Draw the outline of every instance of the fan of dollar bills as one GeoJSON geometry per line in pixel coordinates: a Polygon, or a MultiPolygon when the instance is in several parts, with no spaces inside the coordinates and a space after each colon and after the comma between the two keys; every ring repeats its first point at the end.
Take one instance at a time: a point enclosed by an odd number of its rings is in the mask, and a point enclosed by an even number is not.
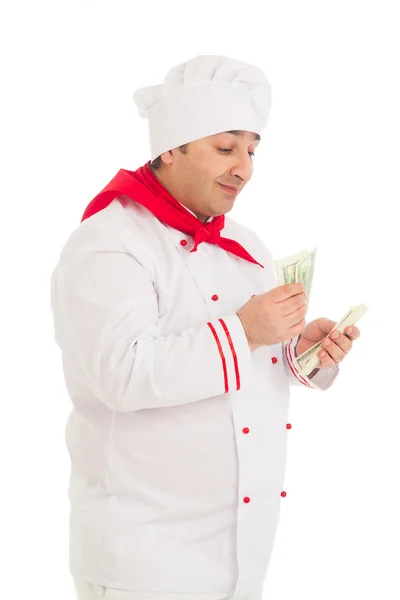
{"type": "MultiPolygon", "coordinates": [[[[317,247],[310,252],[306,249],[296,254],[280,259],[274,261],[276,275],[280,285],[299,282],[303,284],[307,298],[306,302],[308,305],[314,272],[315,259],[317,247]]],[[[303,375],[308,375],[317,367],[320,362],[318,357],[318,353],[322,348],[322,341],[320,341],[296,358],[294,359],[299,373],[303,375]]],[[[363,303],[350,308],[340,320],[336,324],[331,331],[336,330],[343,334],[345,328],[356,323],[365,313],[368,309],[363,303]]]]}

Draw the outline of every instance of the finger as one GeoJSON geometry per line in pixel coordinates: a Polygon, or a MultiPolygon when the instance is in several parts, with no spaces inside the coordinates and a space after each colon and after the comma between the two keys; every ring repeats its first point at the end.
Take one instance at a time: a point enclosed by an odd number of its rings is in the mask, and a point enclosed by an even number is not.
{"type": "Polygon", "coordinates": [[[357,339],[360,335],[360,330],[356,327],[354,326],[350,326],[346,328],[345,329],[344,333],[352,340],[353,340],[357,339]]]}
{"type": "Polygon", "coordinates": [[[319,359],[320,361],[320,365],[319,363],[318,368],[329,368],[334,367],[336,363],[332,357],[325,350],[321,350],[318,354],[319,359]]]}
{"type": "Polygon", "coordinates": [[[275,302],[279,303],[284,301],[294,296],[304,293],[304,285],[298,282],[297,283],[285,284],[274,289],[273,293],[275,302]]]}
{"type": "Polygon", "coordinates": [[[282,309],[282,315],[285,317],[292,317],[294,318],[299,317],[298,320],[299,320],[306,314],[307,310],[307,306],[304,301],[302,304],[300,299],[298,304],[294,306],[290,307],[289,306],[285,308],[282,309]]]}
{"type": "Polygon", "coordinates": [[[352,346],[352,341],[348,336],[341,333],[337,331],[333,331],[329,336],[340,349],[347,354],[351,350],[352,346]]]}
{"type": "Polygon", "coordinates": [[[335,362],[341,362],[345,357],[346,356],[346,352],[339,347],[334,341],[328,338],[326,338],[323,342],[322,346],[325,351],[330,355],[335,362]]]}

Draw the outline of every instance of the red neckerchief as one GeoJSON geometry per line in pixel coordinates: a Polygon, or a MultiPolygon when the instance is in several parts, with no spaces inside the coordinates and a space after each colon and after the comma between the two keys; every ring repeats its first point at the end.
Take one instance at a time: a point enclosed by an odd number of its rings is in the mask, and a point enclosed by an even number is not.
{"type": "Polygon", "coordinates": [[[216,216],[212,221],[205,223],[193,215],[172,196],[160,182],[150,169],[150,160],[145,165],[134,171],[121,169],[105,188],[89,203],[82,217],[81,222],[109,205],[115,197],[123,195],[128,196],[130,200],[140,203],[156,216],[160,221],[194,238],[194,246],[191,252],[195,252],[200,243],[205,242],[218,245],[225,250],[246,260],[262,267],[238,242],[228,238],[221,237],[221,231],[224,227],[225,215],[216,216]]]}

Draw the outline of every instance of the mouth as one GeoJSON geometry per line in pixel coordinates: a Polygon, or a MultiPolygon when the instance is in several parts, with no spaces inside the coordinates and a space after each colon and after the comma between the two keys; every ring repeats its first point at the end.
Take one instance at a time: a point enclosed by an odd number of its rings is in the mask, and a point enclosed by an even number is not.
{"type": "Polygon", "coordinates": [[[237,187],[229,186],[224,185],[219,183],[219,184],[223,190],[230,194],[235,195],[236,195],[239,193],[239,189],[237,187]]]}

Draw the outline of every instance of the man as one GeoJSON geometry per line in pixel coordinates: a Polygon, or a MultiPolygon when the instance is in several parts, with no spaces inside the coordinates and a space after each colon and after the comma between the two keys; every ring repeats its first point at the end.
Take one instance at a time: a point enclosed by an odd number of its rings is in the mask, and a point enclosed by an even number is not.
{"type": "Polygon", "coordinates": [[[137,90],[133,96],[142,116],[148,118],[152,160],[133,172],[122,169],[85,210],[81,224],[67,240],[52,276],[51,296],[56,340],[61,349],[66,383],[74,407],[67,423],[66,439],[71,459],[70,567],[79,599],[99,598],[133,600],[219,600],[223,598],[260,600],[274,541],[284,489],[290,384],[323,390],[330,387],[359,330],[354,326],[330,341],[318,367],[309,377],[299,375],[292,358],[326,337],[336,322],[323,317],[305,325],[306,298],[301,284],[277,286],[271,253],[255,233],[225,216],[252,175],[254,155],[270,110],[270,85],[260,69],[224,56],[199,56],[170,70],[163,84],[137,90]]]}

